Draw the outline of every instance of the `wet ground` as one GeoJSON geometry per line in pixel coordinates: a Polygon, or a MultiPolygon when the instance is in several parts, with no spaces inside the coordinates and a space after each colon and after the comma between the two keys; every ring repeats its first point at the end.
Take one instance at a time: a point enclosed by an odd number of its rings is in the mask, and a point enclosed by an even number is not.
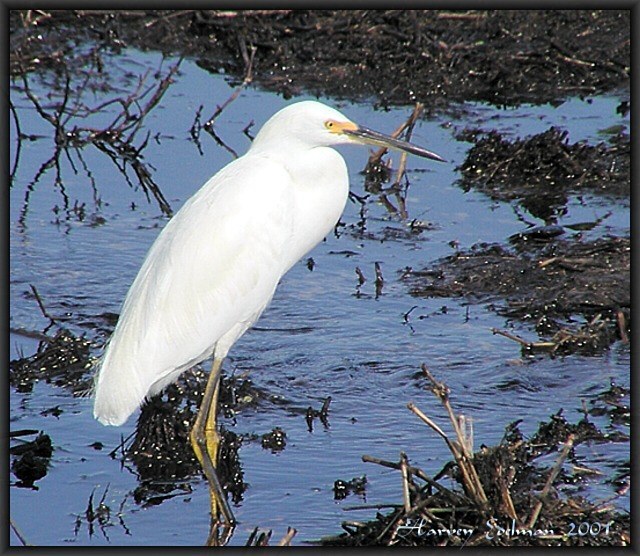
{"type": "MultiPolygon", "coordinates": [[[[58,33],[67,27],[115,49],[131,46],[194,57],[207,70],[242,77],[251,57],[251,47],[256,48],[252,64],[255,79],[263,86],[289,97],[304,91],[336,98],[367,99],[380,106],[422,102],[432,109],[447,109],[452,102],[485,101],[500,105],[556,102],[575,95],[592,95],[628,84],[630,69],[630,12],[622,10],[497,10],[493,11],[393,10],[267,10],[231,11],[211,10],[90,12],[75,11],[32,12],[31,17],[43,31],[58,33]]],[[[38,53],[39,64],[54,65],[64,61],[65,46],[59,43],[42,57],[37,44],[28,45],[38,53]]],[[[16,17],[12,22],[17,30],[21,26],[16,17]]]]}
{"type": "MultiPolygon", "coordinates": [[[[609,530],[539,543],[619,545],[629,543],[629,377],[631,324],[630,271],[629,12],[620,11],[475,12],[413,11],[198,11],[100,12],[35,10],[11,13],[11,312],[10,395],[12,543],[46,544],[200,544],[206,537],[206,491],[187,439],[207,374],[196,368],[145,407],[125,431],[100,428],[90,416],[91,364],[115,324],[122,299],[157,231],[208,176],[245,149],[260,125],[287,100],[317,96],[368,126],[389,132],[406,121],[414,139],[453,162],[440,166],[408,159],[405,174],[397,157],[346,152],[354,193],[336,232],[287,275],[270,309],[237,346],[226,365],[222,404],[224,481],[242,524],[230,543],[264,544],[269,538],[252,532],[273,530],[272,545],[295,527],[294,545],[330,536],[339,529],[349,505],[378,506],[377,519],[351,520],[338,544],[434,544],[413,529],[398,537],[398,527],[419,519],[443,526],[432,510],[460,505],[457,493],[434,498],[432,479],[453,455],[405,415],[408,400],[432,403],[419,369],[424,362],[450,387],[459,410],[476,422],[476,445],[497,446],[475,456],[492,506],[465,515],[465,523],[479,532],[472,544],[485,544],[484,519],[530,515],[548,476],[537,460],[574,442],[550,488],[560,502],[542,505],[538,525],[563,530],[607,513],[609,530]],[[368,470],[361,455],[395,462],[401,450],[417,460],[408,475],[402,457],[393,472],[368,470]],[[497,476],[502,468],[522,469],[520,480],[510,484],[513,509],[497,476]],[[57,515],[31,520],[28,508],[52,504],[67,492],[57,515]],[[558,434],[543,435],[563,411],[570,415],[558,434]],[[523,422],[504,440],[499,439],[515,417],[523,422]],[[178,513],[188,520],[174,529],[178,513]],[[589,418],[590,435],[580,434],[589,418]],[[161,532],[145,523],[163,523],[161,532]]],[[[469,484],[453,471],[450,477],[479,509],[484,502],[469,495],[469,484]]],[[[428,415],[445,416],[433,403],[428,415]]]]}

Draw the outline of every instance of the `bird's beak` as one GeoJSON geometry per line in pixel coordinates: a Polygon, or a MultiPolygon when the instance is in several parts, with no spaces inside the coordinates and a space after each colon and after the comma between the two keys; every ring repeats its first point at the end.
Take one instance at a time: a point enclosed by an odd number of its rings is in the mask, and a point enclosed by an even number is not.
{"type": "Polygon", "coordinates": [[[415,145],[406,141],[400,140],[392,137],[355,124],[350,125],[344,125],[340,131],[355,140],[356,142],[373,145],[399,150],[422,157],[443,162],[447,161],[435,153],[415,145]]]}

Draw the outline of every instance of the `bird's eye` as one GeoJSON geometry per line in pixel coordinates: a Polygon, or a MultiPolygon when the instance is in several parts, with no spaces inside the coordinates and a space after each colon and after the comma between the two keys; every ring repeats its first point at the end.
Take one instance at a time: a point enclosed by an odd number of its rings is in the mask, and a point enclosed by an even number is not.
{"type": "Polygon", "coordinates": [[[328,130],[332,130],[334,128],[335,124],[335,122],[331,120],[329,120],[325,122],[325,126],[328,130]]]}

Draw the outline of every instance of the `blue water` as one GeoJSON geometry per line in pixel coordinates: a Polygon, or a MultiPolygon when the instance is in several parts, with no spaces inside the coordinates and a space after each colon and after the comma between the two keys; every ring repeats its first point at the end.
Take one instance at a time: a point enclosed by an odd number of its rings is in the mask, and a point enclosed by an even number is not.
{"type": "MultiPolygon", "coordinates": [[[[601,131],[613,125],[629,126],[629,119],[615,113],[620,98],[613,95],[546,106],[502,110],[483,104],[465,104],[466,115],[453,119],[444,116],[417,123],[412,140],[447,158],[448,164],[408,158],[407,220],[391,214],[373,197],[366,205],[366,231],[359,228],[360,204],[348,202],[339,236],[331,235],[308,255],[316,262],[312,272],[303,260],[286,275],[256,330],[249,331],[234,347],[224,369],[249,376],[255,384],[287,402],[243,411],[230,427],[240,434],[263,434],[280,425],[287,433],[287,449],[274,455],[256,442],[248,442],[239,450],[248,488],[235,512],[240,524],[230,544],[243,544],[253,527],[273,528],[273,540],[282,537],[290,525],[298,530],[294,544],[338,532],[342,519],[371,519],[375,511],[344,512],[343,508],[364,502],[354,494],[340,502],[333,501],[333,481],[367,475],[366,503],[397,503],[402,499],[399,473],[360,461],[363,453],[396,461],[401,450],[428,473],[435,474],[450,458],[444,443],[405,408],[410,400],[449,431],[444,410],[413,376],[423,362],[451,388],[454,408],[473,418],[476,446],[498,442],[508,422],[524,417],[523,432],[532,433],[539,422],[563,407],[570,422],[579,419],[580,399],[608,388],[610,380],[629,386],[630,348],[617,344],[600,357],[523,360],[518,345],[489,331],[507,323],[483,304],[467,306],[456,299],[413,299],[399,276],[405,267],[419,268],[453,252],[450,242],[457,239],[462,250],[478,242],[501,242],[524,227],[512,205],[496,202],[475,191],[465,193],[455,185],[468,145],[452,137],[465,127],[494,128],[518,137],[538,133],[553,125],[569,130],[569,140],[602,141],[601,131]],[[318,408],[329,394],[332,398],[328,430],[317,424],[311,434],[299,409],[318,408]],[[381,296],[375,296],[375,262],[379,262],[385,281],[381,296]],[[420,234],[409,233],[409,222],[416,219],[431,225],[420,234]],[[359,266],[368,281],[358,290],[355,268],[359,266]],[[511,390],[498,387],[518,378],[522,386],[511,390]],[[414,307],[408,324],[403,316],[414,307]]],[[[127,182],[105,155],[90,147],[61,161],[61,177],[69,208],[84,204],[85,217],[65,216],[64,197],[51,169],[32,185],[37,170],[53,153],[51,130],[19,92],[11,90],[23,132],[44,137],[23,143],[17,172],[10,193],[10,327],[42,331],[48,323],[29,293],[34,284],[48,311],[76,333],[103,343],[93,316],[117,311],[150,245],[167,221],[156,204],[127,182]]],[[[138,507],[131,494],[138,484],[135,475],[107,455],[134,428],[135,418],[120,428],[104,428],[92,419],[91,399],[73,397],[69,391],[39,382],[30,394],[10,391],[10,429],[44,429],[55,445],[51,468],[36,490],[10,487],[10,515],[28,541],[37,545],[201,545],[208,531],[208,490],[200,477],[191,481],[192,491],[149,508],[138,507]],[[112,510],[108,525],[90,535],[86,522],[75,532],[77,517],[83,515],[92,491],[98,500],[106,490],[105,502],[112,510]],[[55,405],[64,411],[59,417],[41,415],[55,405]],[[90,446],[98,440],[106,446],[101,452],[90,446]]],[[[144,123],[152,137],[143,157],[174,212],[212,175],[233,159],[231,154],[203,132],[201,155],[188,133],[200,104],[204,120],[234,92],[223,76],[212,76],[187,59],[165,97],[144,123]]],[[[253,120],[253,135],[268,117],[289,102],[274,94],[248,87],[216,120],[215,131],[232,150],[243,153],[251,143],[242,131],[253,120]]],[[[584,195],[571,198],[561,223],[592,221],[612,210],[604,225],[588,233],[592,236],[629,231],[630,202],[584,195]]],[[[377,112],[369,105],[325,100],[355,120],[378,131],[391,132],[410,115],[409,107],[377,112]]],[[[131,49],[106,58],[111,75],[125,88],[128,73],[167,67],[173,61],[131,49]]],[[[367,148],[347,147],[339,149],[348,163],[353,191],[362,197],[367,148]]],[[[629,457],[629,444],[598,449],[598,468],[629,457]]],[[[34,353],[37,341],[11,333],[9,358],[34,353]]],[[[535,332],[523,324],[509,323],[515,333],[534,340],[535,332]]],[[[596,499],[613,495],[610,489],[594,486],[596,499]]],[[[11,121],[11,165],[15,155],[16,129],[11,121]]],[[[33,90],[44,96],[47,91],[33,79],[33,90]]],[[[97,93],[90,103],[94,106],[105,100],[97,93]]],[[[108,121],[109,112],[93,122],[108,121]]],[[[628,497],[617,502],[628,508],[628,497]]]]}

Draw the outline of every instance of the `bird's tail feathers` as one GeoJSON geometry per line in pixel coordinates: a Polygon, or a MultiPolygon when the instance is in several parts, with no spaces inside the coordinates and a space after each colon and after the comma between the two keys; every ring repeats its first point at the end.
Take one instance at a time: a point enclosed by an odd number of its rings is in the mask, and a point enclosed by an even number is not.
{"type": "Polygon", "coordinates": [[[133,366],[136,357],[127,357],[125,361],[119,361],[112,351],[108,349],[98,364],[98,369],[94,380],[93,393],[95,397],[94,406],[94,417],[104,425],[118,426],[123,424],[140,405],[145,397],[146,391],[139,382],[139,374],[133,366]]]}

